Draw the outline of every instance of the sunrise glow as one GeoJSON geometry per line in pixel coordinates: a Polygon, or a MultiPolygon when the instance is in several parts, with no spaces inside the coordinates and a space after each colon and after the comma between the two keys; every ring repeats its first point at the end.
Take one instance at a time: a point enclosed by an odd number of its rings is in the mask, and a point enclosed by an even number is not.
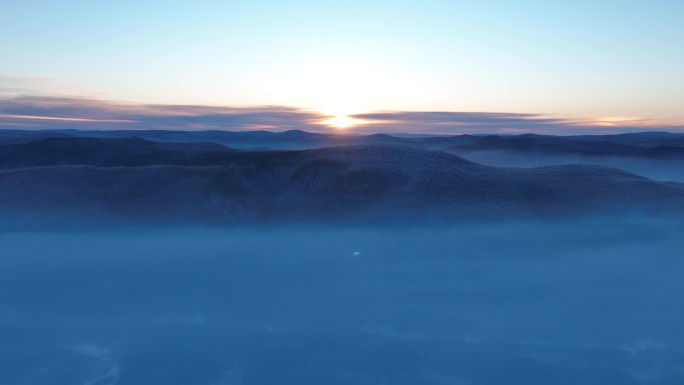
{"type": "Polygon", "coordinates": [[[362,123],[362,121],[351,117],[346,115],[338,115],[324,121],[323,123],[327,126],[339,129],[347,129],[353,127],[362,123]]]}

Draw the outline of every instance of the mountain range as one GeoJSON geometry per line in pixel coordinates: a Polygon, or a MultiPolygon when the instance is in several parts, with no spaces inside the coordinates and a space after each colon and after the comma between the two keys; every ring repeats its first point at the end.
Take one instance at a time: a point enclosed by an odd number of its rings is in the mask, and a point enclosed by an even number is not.
{"type": "Polygon", "coordinates": [[[542,147],[558,151],[600,152],[629,156],[638,147],[643,154],[669,148],[684,152],[676,135],[618,135],[614,138],[586,137],[506,136],[401,137],[388,135],[338,136],[292,131],[282,133],[260,132],[170,132],[166,131],[26,132],[2,131],[0,139],[0,209],[8,219],[14,215],[38,215],[130,221],[214,223],[220,224],[320,222],[333,223],[385,223],[498,219],[526,217],[546,218],[611,213],[684,213],[684,184],[654,180],[625,171],[598,165],[559,165],[529,168],[488,166],[465,159],[453,153],[478,148],[502,148],[508,151],[534,151],[542,147]]]}

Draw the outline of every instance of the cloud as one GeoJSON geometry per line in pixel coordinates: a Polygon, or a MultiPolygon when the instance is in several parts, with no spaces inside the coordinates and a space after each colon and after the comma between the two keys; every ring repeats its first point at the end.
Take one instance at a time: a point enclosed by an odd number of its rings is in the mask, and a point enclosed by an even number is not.
{"type": "Polygon", "coordinates": [[[46,77],[24,77],[0,76],[0,98],[8,98],[26,96],[41,96],[64,97],[78,97],[91,98],[102,97],[104,93],[96,93],[68,83],[56,78],[46,77]]]}
{"type": "Polygon", "coordinates": [[[405,111],[387,111],[358,114],[352,117],[367,122],[369,130],[375,132],[425,132],[439,134],[518,134],[527,133],[568,135],[573,134],[613,134],[617,133],[654,130],[684,130],[684,126],[663,125],[641,118],[620,118],[574,119],[548,116],[543,114],[487,112],[405,111]]]}
{"type": "MultiPolygon", "coordinates": [[[[329,124],[331,117],[310,109],[280,106],[242,107],[198,105],[178,105],[150,104],[110,101],[56,79],[49,78],[5,77],[0,76],[0,128],[33,129],[70,129],[93,130],[128,129],[133,130],[148,129],[171,130],[258,130],[281,131],[296,129],[317,132],[340,132],[329,124]]],[[[352,115],[353,122],[362,122],[344,132],[363,133],[466,134],[515,134],[526,133],[549,134],[605,134],[654,130],[663,131],[683,131],[684,126],[667,125],[641,118],[607,117],[584,119],[573,119],[534,113],[416,111],[382,111],[352,115]]]]}
{"type": "Polygon", "coordinates": [[[383,128],[404,131],[410,128],[427,127],[434,133],[496,133],[521,131],[526,132],[546,130],[557,130],[575,125],[572,121],[558,118],[550,118],[540,114],[505,113],[493,112],[450,112],[438,111],[428,112],[406,111],[393,111],[389,112],[378,112],[354,115],[354,118],[364,120],[372,124],[374,129],[383,128]]]}
{"type": "Polygon", "coordinates": [[[318,123],[322,115],[307,110],[288,107],[272,106],[245,108],[191,105],[162,105],[115,102],[83,98],[64,98],[33,96],[17,97],[0,99],[0,125],[7,127],[15,125],[19,128],[46,129],[89,129],[93,130],[122,129],[206,130],[210,129],[225,130],[270,130],[279,131],[293,129],[301,129],[315,131],[325,128],[318,123]]]}

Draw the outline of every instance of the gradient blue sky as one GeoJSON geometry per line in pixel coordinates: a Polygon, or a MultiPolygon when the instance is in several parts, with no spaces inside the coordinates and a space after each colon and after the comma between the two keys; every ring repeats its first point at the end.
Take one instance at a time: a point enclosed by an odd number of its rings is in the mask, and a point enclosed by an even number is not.
{"type": "Polygon", "coordinates": [[[684,0],[466,1],[238,1],[65,1],[23,0],[2,3],[0,15],[0,97],[9,98],[28,96],[76,97],[153,104],[190,104],[238,107],[272,105],[314,109],[332,114],[356,114],[379,110],[531,113],[610,124],[623,121],[643,126],[684,125],[684,0]]]}

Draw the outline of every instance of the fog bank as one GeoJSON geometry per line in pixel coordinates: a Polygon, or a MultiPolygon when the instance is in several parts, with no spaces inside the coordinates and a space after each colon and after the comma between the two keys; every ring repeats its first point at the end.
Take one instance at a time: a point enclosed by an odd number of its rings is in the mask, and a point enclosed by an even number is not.
{"type": "Polygon", "coordinates": [[[672,384],[684,381],[684,342],[681,275],[684,271],[682,222],[638,217],[576,221],[484,224],[446,227],[362,228],[332,229],[309,228],[269,229],[144,228],[0,233],[0,330],[0,384],[439,384],[672,384]]]}

